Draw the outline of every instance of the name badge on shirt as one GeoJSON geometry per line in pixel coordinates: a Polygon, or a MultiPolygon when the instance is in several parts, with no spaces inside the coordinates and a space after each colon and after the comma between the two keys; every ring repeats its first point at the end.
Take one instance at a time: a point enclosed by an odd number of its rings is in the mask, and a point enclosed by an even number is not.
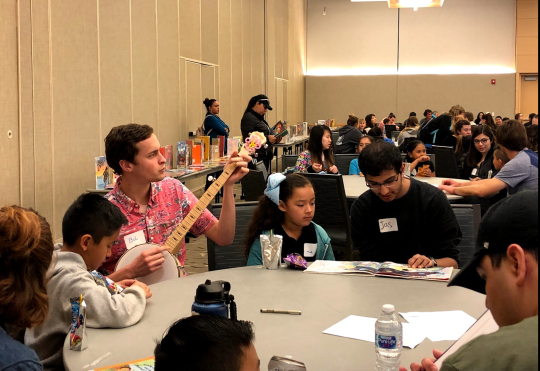
{"type": "Polygon", "coordinates": [[[381,233],[396,232],[399,230],[398,227],[397,219],[395,218],[390,218],[388,219],[383,219],[379,220],[379,224],[380,230],[381,233]]]}
{"type": "Polygon", "coordinates": [[[126,246],[127,250],[129,250],[136,246],[147,243],[145,237],[144,233],[144,229],[139,231],[131,234],[124,237],[124,239],[126,246]]]}
{"type": "Polygon", "coordinates": [[[476,176],[478,173],[478,169],[476,168],[474,169],[473,169],[471,174],[472,176],[476,176]]]}
{"type": "Polygon", "coordinates": [[[306,244],[308,243],[304,244],[304,258],[310,258],[315,256],[316,254],[317,248],[317,244],[306,244]]]}

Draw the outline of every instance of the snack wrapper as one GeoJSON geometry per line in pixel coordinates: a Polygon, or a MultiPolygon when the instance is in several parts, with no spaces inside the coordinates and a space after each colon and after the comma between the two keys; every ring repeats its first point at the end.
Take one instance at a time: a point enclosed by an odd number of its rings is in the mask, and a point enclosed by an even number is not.
{"type": "Polygon", "coordinates": [[[262,255],[263,264],[266,269],[272,270],[276,270],[280,268],[283,241],[283,237],[279,235],[261,235],[260,238],[261,243],[262,255]]]}
{"type": "Polygon", "coordinates": [[[300,254],[294,253],[296,254],[291,254],[287,256],[284,260],[286,265],[288,268],[297,269],[307,269],[307,262],[300,254]]]}
{"type": "Polygon", "coordinates": [[[80,297],[72,298],[70,300],[71,306],[72,322],[70,330],[70,349],[76,351],[81,351],[87,349],[86,321],[86,305],[83,299],[82,294],[80,297]]]}

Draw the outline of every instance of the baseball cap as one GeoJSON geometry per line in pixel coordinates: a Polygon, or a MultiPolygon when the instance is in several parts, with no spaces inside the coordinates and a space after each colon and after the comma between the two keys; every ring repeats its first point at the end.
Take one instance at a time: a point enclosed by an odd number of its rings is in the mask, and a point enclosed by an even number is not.
{"type": "Polygon", "coordinates": [[[526,250],[539,248],[538,231],[538,191],[524,191],[507,198],[494,205],[485,215],[480,225],[476,246],[477,252],[474,256],[472,261],[463,268],[447,286],[460,286],[486,295],[485,282],[476,271],[485,256],[495,255],[506,252],[510,245],[517,244],[526,250]]]}
{"type": "Polygon", "coordinates": [[[264,104],[264,105],[268,110],[272,111],[274,109],[270,106],[270,102],[267,96],[261,94],[255,97],[256,98],[256,102],[259,103],[264,104]]]}

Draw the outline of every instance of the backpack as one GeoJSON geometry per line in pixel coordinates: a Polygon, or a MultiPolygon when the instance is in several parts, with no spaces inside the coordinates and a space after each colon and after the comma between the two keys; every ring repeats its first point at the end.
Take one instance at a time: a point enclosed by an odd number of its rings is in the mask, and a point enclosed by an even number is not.
{"type": "Polygon", "coordinates": [[[197,128],[196,132],[196,136],[197,138],[203,136],[207,136],[212,132],[212,128],[208,133],[205,133],[205,129],[204,122],[203,123],[200,127],[197,128]]]}

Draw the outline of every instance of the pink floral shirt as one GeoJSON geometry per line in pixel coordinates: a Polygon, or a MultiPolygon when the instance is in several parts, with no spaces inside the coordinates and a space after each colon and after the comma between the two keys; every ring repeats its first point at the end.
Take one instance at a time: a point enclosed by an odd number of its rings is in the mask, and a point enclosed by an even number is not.
{"type": "MultiPolygon", "coordinates": [[[[162,182],[151,183],[151,194],[145,215],[139,212],[140,206],[123,193],[120,189],[121,178],[119,178],[113,190],[106,195],[107,199],[115,205],[119,207],[128,220],[128,225],[122,227],[118,240],[113,244],[111,257],[103,264],[101,268],[113,273],[117,262],[126,250],[124,237],[142,230],[148,243],[163,245],[174,230],[189,213],[199,200],[178,180],[171,178],[165,178],[162,182]]],[[[189,231],[198,237],[203,234],[214,225],[217,219],[207,209],[189,231]]],[[[185,261],[185,242],[182,242],[182,248],[178,256],[179,263],[184,267],[185,261]]]]}

